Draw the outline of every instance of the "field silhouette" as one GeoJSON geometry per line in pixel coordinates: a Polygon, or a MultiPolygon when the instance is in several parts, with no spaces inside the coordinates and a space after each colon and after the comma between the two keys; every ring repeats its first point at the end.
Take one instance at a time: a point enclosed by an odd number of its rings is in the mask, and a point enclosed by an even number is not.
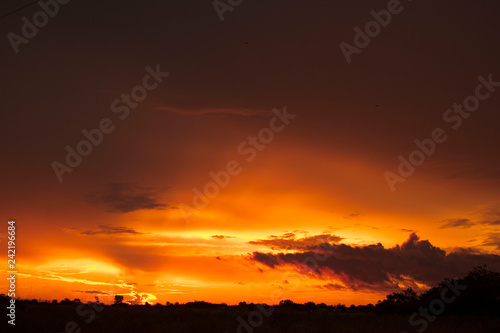
{"type": "MultiPolygon", "coordinates": [[[[35,300],[16,300],[16,332],[69,332],[73,333],[88,332],[153,332],[213,333],[236,332],[241,333],[260,332],[264,333],[299,332],[345,332],[349,333],[366,332],[444,332],[498,332],[500,327],[500,273],[491,271],[483,266],[476,267],[464,277],[456,280],[445,279],[441,283],[420,295],[416,294],[411,288],[401,292],[391,294],[376,304],[356,306],[316,304],[312,302],[297,304],[289,300],[282,300],[279,305],[273,306],[241,302],[237,305],[213,304],[201,301],[182,304],[129,305],[122,303],[123,297],[116,295],[114,305],[105,305],[96,301],[84,304],[76,300],[71,301],[67,299],[60,302],[39,302],[35,300]]],[[[8,306],[9,298],[2,294],[0,300],[3,306],[8,306]]]]}

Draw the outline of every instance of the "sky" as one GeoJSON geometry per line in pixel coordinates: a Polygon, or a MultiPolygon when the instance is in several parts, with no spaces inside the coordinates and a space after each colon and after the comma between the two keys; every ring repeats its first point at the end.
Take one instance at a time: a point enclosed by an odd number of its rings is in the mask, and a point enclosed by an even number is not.
{"type": "MultiPolygon", "coordinates": [[[[155,0],[117,4],[74,0],[62,5],[49,1],[52,15],[40,14],[42,7],[37,3],[0,19],[2,79],[0,197],[2,274],[7,274],[7,221],[16,220],[16,297],[47,300],[68,298],[112,303],[114,295],[123,295],[130,304],[202,301],[235,304],[241,301],[274,304],[285,298],[298,302],[358,304],[375,303],[387,294],[411,287],[420,293],[444,279],[464,275],[475,266],[486,264],[491,269],[500,271],[500,161],[499,142],[500,70],[499,2],[491,0],[443,1],[266,1],[218,2],[193,0],[170,2],[155,0]],[[40,26],[29,30],[34,18],[40,26]]],[[[31,1],[5,1],[0,8],[1,17],[31,1]]],[[[0,281],[1,291],[9,289],[5,278],[0,281]]]]}

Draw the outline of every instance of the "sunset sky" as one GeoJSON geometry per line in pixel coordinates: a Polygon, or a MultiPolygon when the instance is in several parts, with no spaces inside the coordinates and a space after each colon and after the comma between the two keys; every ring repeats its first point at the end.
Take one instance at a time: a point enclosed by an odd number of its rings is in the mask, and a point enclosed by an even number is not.
{"type": "MultiPolygon", "coordinates": [[[[17,293],[20,298],[101,300],[109,304],[118,293],[129,303],[209,301],[236,304],[241,301],[275,303],[284,298],[299,302],[359,304],[375,303],[389,293],[410,287],[420,292],[447,277],[464,276],[473,266],[484,265],[500,271],[500,68],[499,1],[401,1],[402,11],[347,63],[339,43],[354,44],[355,30],[374,19],[369,12],[387,9],[386,1],[245,1],[225,13],[222,22],[211,1],[143,1],[114,3],[76,0],[60,6],[58,13],[16,52],[7,37],[10,32],[21,34],[24,16],[31,20],[41,8],[38,3],[0,19],[2,78],[0,197],[2,275],[7,273],[7,220],[16,220],[17,293]],[[404,181],[389,185],[386,172],[398,175],[399,155],[408,160],[418,141],[430,138],[437,127],[447,136],[404,181]],[[58,176],[53,164],[66,165],[67,145],[75,151],[87,132],[100,127],[103,121],[113,128],[72,171],[58,176]],[[447,110],[479,92],[483,96],[476,110],[457,120],[446,120],[447,110]],[[197,198],[229,164],[234,172],[206,199],[197,198]],[[155,86],[133,107],[121,100],[137,86],[155,86]]],[[[0,9],[0,17],[31,1],[8,0],[0,9]]],[[[1,279],[0,293],[7,289],[7,279],[1,279]]]]}

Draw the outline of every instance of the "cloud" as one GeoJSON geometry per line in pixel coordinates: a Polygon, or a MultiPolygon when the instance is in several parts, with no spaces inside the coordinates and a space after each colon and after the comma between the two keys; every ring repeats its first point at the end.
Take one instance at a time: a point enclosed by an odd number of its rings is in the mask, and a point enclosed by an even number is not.
{"type": "Polygon", "coordinates": [[[311,236],[295,239],[295,233],[286,233],[281,236],[270,236],[269,239],[263,240],[251,241],[247,243],[254,245],[262,245],[270,248],[274,250],[305,250],[312,249],[318,246],[323,243],[337,243],[344,238],[334,235],[330,234],[326,234],[311,236]]]}
{"type": "Polygon", "coordinates": [[[258,109],[244,108],[240,107],[224,108],[219,107],[211,108],[205,108],[201,107],[197,108],[184,108],[165,106],[156,106],[152,109],[176,113],[182,115],[191,116],[214,115],[224,115],[247,116],[252,116],[264,114],[268,111],[258,109]]]}
{"type": "Polygon", "coordinates": [[[454,219],[446,219],[440,222],[445,222],[444,224],[440,226],[440,229],[449,228],[468,228],[472,227],[476,225],[481,225],[496,226],[500,225],[500,219],[486,220],[479,221],[475,222],[473,220],[465,218],[458,218],[454,219]]]}
{"type": "Polygon", "coordinates": [[[497,208],[484,208],[477,211],[477,214],[481,216],[478,223],[488,226],[500,226],[500,210],[497,208]]]}
{"type": "Polygon", "coordinates": [[[429,286],[434,285],[446,277],[462,276],[473,267],[485,264],[491,269],[500,270],[500,256],[493,254],[487,254],[465,249],[461,249],[448,254],[443,250],[434,246],[427,240],[420,240],[416,234],[412,233],[404,243],[391,248],[386,248],[381,244],[362,246],[353,246],[342,244],[323,244],[315,250],[311,250],[295,253],[277,253],[279,254],[255,252],[250,256],[250,260],[260,263],[272,269],[276,269],[280,267],[292,267],[304,275],[312,276],[322,280],[339,281],[348,288],[354,290],[397,290],[404,286],[418,287],[417,283],[429,286]]]}
{"type": "Polygon", "coordinates": [[[498,220],[491,221],[491,220],[483,221],[479,222],[482,224],[494,226],[499,226],[500,224],[500,219],[498,220]]]}
{"type": "Polygon", "coordinates": [[[236,238],[233,236],[217,235],[213,235],[210,237],[216,239],[220,240],[224,240],[230,238],[236,238]]]}
{"type": "Polygon", "coordinates": [[[470,219],[464,218],[458,218],[454,219],[446,219],[440,222],[445,222],[444,224],[440,226],[440,229],[449,228],[469,228],[473,226],[474,226],[474,224],[470,219]]]}
{"type": "Polygon", "coordinates": [[[359,216],[361,214],[357,211],[355,212],[350,214],[346,216],[343,217],[346,219],[353,219],[359,216]]]}
{"type": "Polygon", "coordinates": [[[101,191],[95,191],[88,193],[85,197],[88,203],[101,207],[108,211],[124,213],[132,212],[138,210],[161,210],[165,209],[167,205],[158,201],[159,190],[152,187],[141,187],[127,183],[114,183],[108,185],[106,189],[101,191]]]}
{"type": "Polygon", "coordinates": [[[97,230],[89,230],[81,232],[81,234],[86,235],[90,235],[105,234],[109,235],[114,234],[132,234],[136,235],[143,234],[134,230],[124,227],[115,227],[103,225],[99,225],[97,230]]]}
{"type": "Polygon", "coordinates": [[[106,292],[93,290],[89,291],[74,290],[70,290],[73,292],[84,293],[93,294],[108,295],[110,294],[106,292]]]}
{"type": "Polygon", "coordinates": [[[343,290],[348,289],[344,286],[339,284],[333,283],[328,283],[328,284],[317,286],[317,288],[331,290],[343,290]]]}
{"type": "Polygon", "coordinates": [[[403,228],[398,230],[408,233],[415,233],[419,230],[405,229],[403,228]]]}
{"type": "Polygon", "coordinates": [[[482,244],[482,245],[487,246],[495,246],[497,250],[499,250],[500,252],[500,233],[490,233],[486,235],[486,238],[482,244]]]}

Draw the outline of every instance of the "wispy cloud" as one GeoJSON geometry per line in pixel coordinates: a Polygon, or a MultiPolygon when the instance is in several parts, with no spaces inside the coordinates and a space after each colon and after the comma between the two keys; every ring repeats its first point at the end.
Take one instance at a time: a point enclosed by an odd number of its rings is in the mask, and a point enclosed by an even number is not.
{"type": "Polygon", "coordinates": [[[440,226],[440,229],[449,228],[469,228],[473,226],[475,224],[470,219],[464,218],[456,218],[454,219],[446,219],[440,222],[444,222],[445,223],[440,226]]]}
{"type": "Polygon", "coordinates": [[[221,240],[225,240],[231,238],[235,238],[234,236],[218,235],[213,235],[210,237],[216,239],[221,240]]]}
{"type": "Polygon", "coordinates": [[[500,233],[490,233],[486,235],[486,239],[483,241],[482,245],[487,246],[495,246],[497,251],[498,249],[500,252],[500,233]]]}
{"type": "Polygon", "coordinates": [[[250,241],[249,244],[254,245],[262,245],[268,247],[272,249],[285,250],[305,250],[312,249],[317,246],[324,243],[337,243],[344,238],[334,235],[328,234],[317,235],[296,239],[294,233],[287,233],[280,236],[270,236],[269,239],[253,241],[250,241]]]}
{"type": "Polygon", "coordinates": [[[398,230],[408,233],[415,233],[419,230],[407,229],[403,228],[398,230]]]}
{"type": "Polygon", "coordinates": [[[317,286],[317,288],[331,290],[343,290],[348,289],[344,286],[339,284],[333,283],[327,283],[329,284],[321,285],[317,286]]]}
{"type": "Polygon", "coordinates": [[[346,216],[343,217],[346,219],[353,219],[359,216],[361,214],[357,211],[352,213],[351,213],[346,216]]]}
{"type": "Polygon", "coordinates": [[[143,233],[141,233],[136,231],[122,226],[123,227],[116,227],[104,225],[99,225],[97,230],[89,230],[81,232],[81,234],[86,235],[91,235],[104,234],[108,235],[125,234],[131,234],[138,235],[143,233]]]}
{"type": "Polygon", "coordinates": [[[446,219],[440,222],[445,223],[440,226],[440,229],[451,228],[469,228],[477,225],[490,226],[499,226],[500,224],[500,219],[493,219],[473,221],[473,220],[466,218],[457,218],[453,219],[446,219]]]}
{"type": "Polygon", "coordinates": [[[110,294],[106,292],[93,290],[89,291],[73,290],[70,291],[80,293],[95,294],[104,295],[108,295],[110,294]]]}
{"type": "Polygon", "coordinates": [[[157,188],[151,187],[142,187],[127,183],[111,183],[103,190],[91,192],[85,195],[86,202],[109,211],[125,213],[132,212],[138,210],[162,210],[166,208],[167,204],[161,203],[158,199],[160,192],[157,188]]]}

